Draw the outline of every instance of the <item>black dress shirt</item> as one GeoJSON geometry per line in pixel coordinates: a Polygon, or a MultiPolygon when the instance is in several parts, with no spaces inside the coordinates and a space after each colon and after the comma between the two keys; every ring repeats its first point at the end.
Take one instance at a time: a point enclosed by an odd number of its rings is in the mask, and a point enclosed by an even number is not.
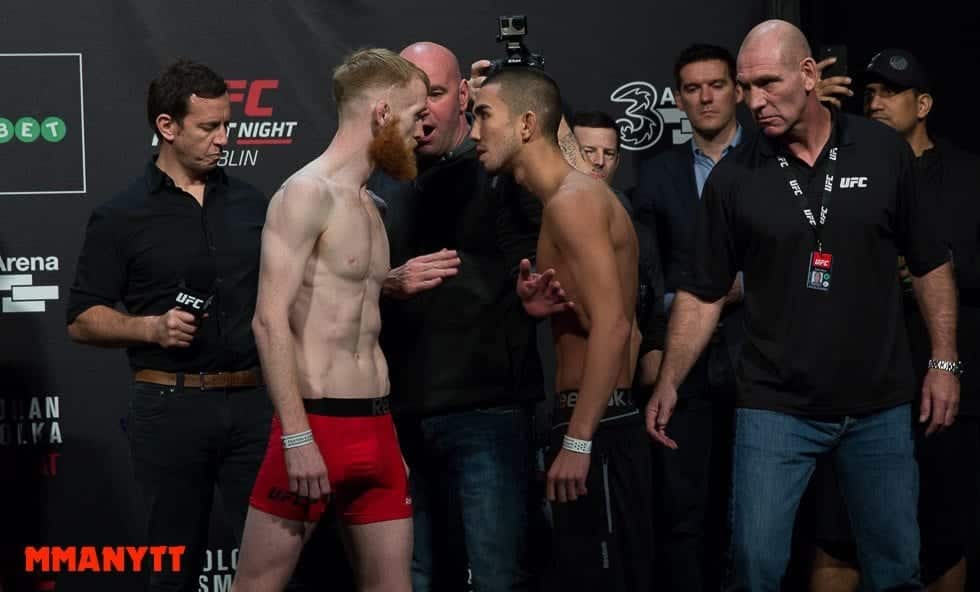
{"type": "Polygon", "coordinates": [[[120,303],[128,314],[140,316],[162,315],[175,306],[175,297],[186,278],[202,266],[214,268],[213,301],[189,348],[168,348],[149,343],[130,346],[127,351],[133,370],[148,368],[172,372],[234,371],[256,366],[258,357],[251,326],[256,299],[262,232],[268,200],[255,188],[216,169],[206,179],[203,207],[156,166],[155,162],[149,162],[144,174],[119,194],[93,211],[88,225],[67,310],[67,323],[94,305],[113,307],[120,303]]]}

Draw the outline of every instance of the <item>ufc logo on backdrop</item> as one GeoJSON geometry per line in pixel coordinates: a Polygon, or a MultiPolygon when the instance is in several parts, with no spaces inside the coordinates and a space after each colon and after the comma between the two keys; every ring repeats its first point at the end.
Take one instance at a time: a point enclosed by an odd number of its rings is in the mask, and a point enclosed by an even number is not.
{"type": "Polygon", "coordinates": [[[229,90],[229,97],[231,102],[244,102],[244,115],[251,117],[268,117],[272,115],[274,109],[270,106],[262,106],[260,103],[263,91],[279,88],[279,80],[271,79],[265,80],[225,80],[229,90]]]}
{"type": "Polygon", "coordinates": [[[865,188],[868,186],[867,183],[868,177],[842,177],[841,180],[840,186],[842,189],[855,188],[865,188]]]}
{"type": "MultiPolygon", "coordinates": [[[[261,150],[259,146],[291,145],[300,122],[293,120],[276,120],[272,118],[278,104],[281,83],[279,79],[226,79],[229,101],[237,106],[232,112],[238,117],[237,105],[242,105],[241,119],[230,121],[227,126],[228,147],[223,150],[218,165],[222,167],[233,167],[256,166],[261,150]]],[[[151,146],[155,147],[159,145],[159,137],[154,133],[151,139],[151,146]]]]}

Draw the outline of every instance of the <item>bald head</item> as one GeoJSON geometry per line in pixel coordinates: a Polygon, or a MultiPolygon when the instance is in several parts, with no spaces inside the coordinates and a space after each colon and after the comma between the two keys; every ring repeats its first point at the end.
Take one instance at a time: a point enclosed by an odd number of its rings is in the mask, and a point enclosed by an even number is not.
{"type": "Polygon", "coordinates": [[[411,44],[401,51],[400,56],[417,66],[428,75],[430,84],[427,113],[423,121],[423,136],[416,149],[418,156],[425,158],[434,158],[443,156],[460,144],[468,131],[467,123],[465,115],[469,100],[469,92],[467,82],[462,79],[458,60],[454,53],[447,48],[436,43],[424,41],[411,44]]]}
{"type": "Polygon", "coordinates": [[[819,121],[822,117],[815,89],[819,75],[806,38],[796,26],[782,20],[768,20],[754,27],[748,34],[741,45],[737,60],[737,80],[743,91],[744,101],[762,130],[771,137],[802,133],[809,128],[809,120],[819,121]]]}
{"type": "Polygon", "coordinates": [[[811,57],[811,50],[805,36],[799,28],[786,21],[775,19],[765,21],[754,27],[744,39],[739,51],[739,60],[743,53],[759,52],[778,56],[784,64],[795,66],[807,57],[811,57]]]}
{"type": "Polygon", "coordinates": [[[418,42],[410,45],[401,51],[400,56],[422,68],[432,78],[444,78],[450,81],[458,82],[462,78],[458,60],[454,53],[444,46],[431,42],[418,42]]]}

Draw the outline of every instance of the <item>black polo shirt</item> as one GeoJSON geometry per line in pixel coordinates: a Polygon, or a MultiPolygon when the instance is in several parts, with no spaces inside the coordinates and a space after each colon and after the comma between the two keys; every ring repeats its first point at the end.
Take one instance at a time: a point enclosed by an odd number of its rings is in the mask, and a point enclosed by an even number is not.
{"type": "Polygon", "coordinates": [[[172,372],[235,371],[259,364],[251,326],[256,301],[262,230],[268,201],[256,188],[215,168],[206,181],[203,207],[150,161],[143,175],[121,193],[95,209],[90,217],[67,310],[68,324],[91,306],[122,304],[126,312],[135,316],[160,315],[174,307],[177,290],[194,265],[215,265],[214,300],[190,347],[165,349],[155,344],[141,344],[126,349],[133,370],[148,368],[172,372]]]}
{"type": "Polygon", "coordinates": [[[846,114],[834,114],[834,132],[812,169],[759,131],[718,164],[706,183],[696,236],[695,265],[681,284],[701,299],[715,301],[726,294],[738,269],[744,271],[747,340],[737,367],[738,405],[808,416],[852,415],[875,411],[911,401],[915,386],[902,312],[901,291],[897,276],[897,257],[904,254],[914,275],[923,275],[948,260],[948,251],[939,237],[935,209],[917,194],[910,147],[897,133],[881,124],[846,114]],[[816,249],[815,236],[775,157],[783,154],[790,162],[789,169],[801,183],[815,213],[823,189],[829,149],[835,142],[839,147],[832,198],[822,236],[824,251],[833,255],[830,291],[825,292],[806,288],[811,253],[816,249]]]}

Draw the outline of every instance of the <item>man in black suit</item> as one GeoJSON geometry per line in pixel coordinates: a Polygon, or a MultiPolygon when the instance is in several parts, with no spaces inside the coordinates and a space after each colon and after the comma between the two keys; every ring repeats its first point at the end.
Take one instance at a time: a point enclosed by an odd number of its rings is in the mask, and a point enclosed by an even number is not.
{"type": "MultiPolygon", "coordinates": [[[[659,570],[667,575],[665,589],[696,592],[717,587],[716,573],[725,539],[722,527],[729,480],[730,430],[734,388],[732,364],[742,333],[740,306],[742,290],[740,273],[728,295],[728,305],[713,339],[679,390],[680,397],[670,427],[688,444],[676,450],[654,447],[654,482],[659,484],[655,513],[657,521],[659,570]]],[[[664,267],[667,310],[693,259],[694,232],[701,191],[713,166],[739,143],[743,132],[735,117],[736,105],[742,100],[742,91],[735,83],[735,60],[729,51],[718,46],[698,44],[683,50],[674,64],[677,104],[687,115],[693,130],[693,139],[670,149],[643,164],[633,196],[637,219],[655,225],[664,267]]]]}

